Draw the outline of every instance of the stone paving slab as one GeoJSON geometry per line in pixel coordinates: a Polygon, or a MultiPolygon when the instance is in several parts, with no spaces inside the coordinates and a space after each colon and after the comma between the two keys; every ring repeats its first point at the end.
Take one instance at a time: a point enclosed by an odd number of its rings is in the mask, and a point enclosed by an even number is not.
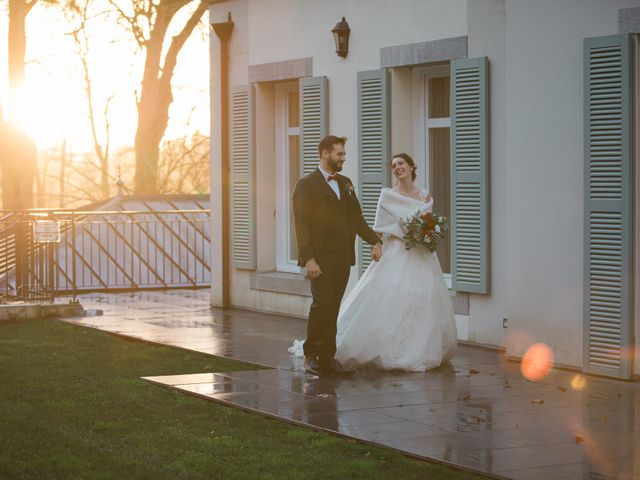
{"type": "Polygon", "coordinates": [[[293,339],[304,337],[305,321],[238,310],[227,312],[209,310],[208,291],[172,291],[134,294],[82,296],[81,301],[86,308],[101,308],[105,314],[100,317],[79,317],[70,321],[120,334],[273,367],[269,370],[148,377],[149,381],[208,399],[321,430],[402,451],[417,456],[502,478],[527,479],[640,479],[640,419],[634,413],[640,406],[640,385],[635,382],[625,382],[586,376],[576,385],[577,372],[554,370],[541,382],[531,382],[522,377],[518,363],[504,361],[501,352],[461,345],[450,363],[428,373],[360,372],[352,378],[320,378],[304,373],[300,359],[293,358],[286,352],[293,339]]]}
{"type": "Polygon", "coordinates": [[[32,319],[53,318],[58,318],[78,316],[84,314],[84,308],[78,303],[31,303],[14,302],[10,303],[0,303],[0,322],[7,322],[32,319]]]}

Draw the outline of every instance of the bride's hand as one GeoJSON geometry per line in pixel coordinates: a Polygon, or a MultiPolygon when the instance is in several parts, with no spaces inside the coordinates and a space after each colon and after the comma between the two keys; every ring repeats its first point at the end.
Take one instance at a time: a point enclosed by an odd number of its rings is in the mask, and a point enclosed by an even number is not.
{"type": "Polygon", "coordinates": [[[371,246],[371,256],[374,261],[379,261],[382,255],[382,244],[378,242],[377,244],[371,246]]]}

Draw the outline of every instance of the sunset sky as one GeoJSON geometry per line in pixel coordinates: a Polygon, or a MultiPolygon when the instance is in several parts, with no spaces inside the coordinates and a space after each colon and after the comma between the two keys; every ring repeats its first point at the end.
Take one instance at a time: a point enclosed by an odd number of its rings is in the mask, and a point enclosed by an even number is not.
{"type": "MultiPolygon", "coordinates": [[[[19,121],[36,141],[41,150],[61,143],[65,138],[75,152],[91,150],[93,146],[87,114],[87,104],[81,66],[72,37],[66,34],[72,29],[60,8],[47,8],[39,3],[27,16],[27,29],[26,82],[23,100],[25,106],[19,114],[19,121]]],[[[104,125],[102,113],[107,98],[115,94],[110,106],[111,138],[112,148],[133,145],[137,118],[134,93],[140,86],[143,57],[131,34],[103,15],[91,19],[90,66],[93,81],[95,109],[100,112],[99,125],[104,125]]],[[[174,100],[170,112],[170,120],[165,139],[177,138],[196,130],[209,134],[209,67],[208,14],[204,15],[200,29],[196,30],[182,49],[174,75],[174,100]]],[[[0,23],[0,99],[6,120],[8,116],[7,32],[8,22],[7,2],[0,2],[1,13],[0,23]]],[[[173,26],[180,28],[193,7],[187,6],[175,17],[173,26]]],[[[97,0],[97,10],[107,10],[107,1],[97,0]]]]}

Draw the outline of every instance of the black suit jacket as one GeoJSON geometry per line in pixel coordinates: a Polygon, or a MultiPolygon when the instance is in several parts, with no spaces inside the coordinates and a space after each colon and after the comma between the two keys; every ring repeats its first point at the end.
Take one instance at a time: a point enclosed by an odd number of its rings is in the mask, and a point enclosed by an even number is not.
{"type": "Polygon", "coordinates": [[[365,221],[351,181],[348,177],[337,174],[337,179],[341,195],[339,200],[319,169],[303,177],[297,182],[293,195],[293,206],[296,236],[298,247],[298,266],[305,266],[307,261],[314,257],[324,272],[337,267],[355,264],[355,236],[359,235],[363,240],[372,245],[381,240],[365,221]]]}

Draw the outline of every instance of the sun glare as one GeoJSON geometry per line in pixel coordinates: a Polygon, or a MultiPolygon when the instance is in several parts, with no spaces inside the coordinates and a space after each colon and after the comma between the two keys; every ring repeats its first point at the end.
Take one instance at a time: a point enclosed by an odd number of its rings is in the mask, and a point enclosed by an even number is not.
{"type": "Polygon", "coordinates": [[[54,95],[49,98],[43,98],[44,92],[24,86],[16,92],[14,110],[11,111],[11,120],[30,136],[38,146],[48,146],[64,138],[67,128],[69,111],[65,112],[59,103],[63,103],[54,95]]]}
{"type": "MultiPolygon", "coordinates": [[[[71,28],[61,10],[35,7],[28,15],[27,29],[26,83],[15,98],[13,112],[10,104],[7,72],[0,67],[0,97],[5,119],[14,121],[35,141],[39,149],[55,148],[64,142],[75,152],[93,151],[93,141],[88,112],[85,78],[73,39],[68,33],[71,28]]],[[[136,96],[139,92],[143,60],[128,32],[114,27],[115,21],[94,21],[91,25],[89,63],[96,130],[101,142],[105,142],[105,105],[110,97],[109,114],[111,151],[119,147],[133,145],[137,125],[136,96]]],[[[182,53],[174,78],[175,85],[170,113],[171,119],[166,132],[166,138],[176,138],[195,130],[209,132],[208,91],[208,42],[197,33],[189,40],[182,53]]],[[[190,12],[186,9],[175,22],[179,27],[190,12]]],[[[0,37],[0,49],[7,51],[6,37],[0,37]]],[[[6,17],[0,25],[0,30],[6,27],[6,17]]]]}

